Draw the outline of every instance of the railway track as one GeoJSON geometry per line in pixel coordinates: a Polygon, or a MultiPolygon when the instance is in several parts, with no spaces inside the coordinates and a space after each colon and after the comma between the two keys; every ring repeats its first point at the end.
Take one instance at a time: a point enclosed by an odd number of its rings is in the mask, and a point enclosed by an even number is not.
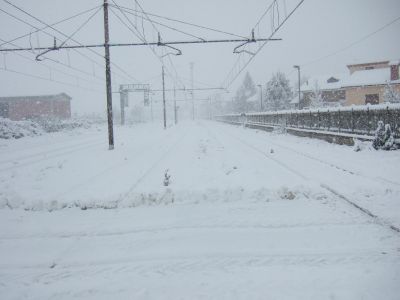
{"type": "Polygon", "coordinates": [[[51,150],[47,151],[43,151],[33,154],[31,154],[14,158],[11,161],[9,160],[0,161],[0,172],[3,172],[13,170],[24,167],[39,163],[52,159],[61,157],[75,153],[84,150],[89,149],[105,143],[101,142],[88,142],[86,143],[76,144],[68,147],[64,147],[51,150]]]}
{"type": "MultiPolygon", "coordinates": [[[[327,191],[338,199],[345,202],[353,208],[356,209],[365,215],[382,225],[397,233],[400,233],[400,228],[388,222],[381,217],[375,214],[366,208],[361,206],[327,184],[323,182],[319,182],[320,187],[327,191]]],[[[262,156],[271,160],[293,174],[302,178],[302,179],[311,180],[308,176],[299,171],[294,169],[270,154],[266,151],[257,147],[225,130],[222,130],[219,126],[220,133],[230,137],[233,140],[243,145],[262,156]]],[[[303,156],[328,166],[333,167],[328,163],[322,163],[322,161],[318,159],[305,156],[303,156]]],[[[354,172],[346,172],[352,176],[361,176],[354,172]]],[[[344,170],[339,167],[334,169],[336,169],[342,172],[344,170]]],[[[296,151],[292,152],[302,155],[296,151]]]]}

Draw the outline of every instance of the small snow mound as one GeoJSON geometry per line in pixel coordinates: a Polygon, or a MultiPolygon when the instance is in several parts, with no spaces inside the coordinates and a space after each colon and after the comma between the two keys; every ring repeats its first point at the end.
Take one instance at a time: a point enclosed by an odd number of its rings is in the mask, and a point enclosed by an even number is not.
{"type": "Polygon", "coordinates": [[[111,198],[97,199],[86,198],[67,201],[62,199],[58,199],[29,201],[24,201],[15,195],[8,198],[0,197],[0,209],[22,209],[30,211],[54,211],[69,208],[76,208],[84,210],[95,209],[106,209],[129,208],[143,206],[152,206],[182,204],[228,203],[244,201],[248,203],[265,203],[274,201],[291,200],[300,200],[313,199],[318,200],[326,198],[321,190],[311,190],[302,186],[294,188],[282,187],[278,189],[270,189],[264,188],[253,190],[247,190],[242,187],[224,189],[212,188],[205,190],[174,190],[169,187],[164,188],[157,192],[141,192],[122,195],[117,195],[111,198]]]}
{"type": "Polygon", "coordinates": [[[43,134],[44,132],[43,128],[38,124],[34,122],[30,121],[12,121],[8,119],[0,117],[0,139],[18,139],[23,137],[30,136],[30,137],[43,134]]]}

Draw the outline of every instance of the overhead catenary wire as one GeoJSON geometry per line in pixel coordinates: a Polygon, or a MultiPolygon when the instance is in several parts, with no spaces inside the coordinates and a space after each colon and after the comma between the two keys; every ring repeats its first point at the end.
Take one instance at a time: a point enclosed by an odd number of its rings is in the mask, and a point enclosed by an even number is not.
{"type": "MultiPolygon", "coordinates": [[[[229,32],[209,27],[192,23],[185,21],[180,20],[151,13],[146,11],[146,15],[150,16],[178,23],[190,26],[195,27],[206,30],[223,34],[232,36],[238,38],[246,39],[247,37],[229,32]]],[[[123,6],[119,6],[123,9],[133,11],[137,13],[139,12],[140,14],[140,11],[126,7],[123,6]]]]}
{"type": "MultiPolygon", "coordinates": [[[[101,9],[101,7],[100,7],[90,16],[70,35],[58,46],[61,47],[63,46],[70,40],[92,20],[97,14],[101,9]]],[[[52,50],[48,50],[36,56],[36,60],[40,60],[38,58],[41,56],[52,50]]]]}
{"type": "MultiPolygon", "coordinates": [[[[126,14],[118,5],[114,0],[111,1],[116,5],[118,9],[131,26],[129,26],[126,22],[122,20],[122,18],[111,9],[111,11],[120,21],[128,30],[132,32],[134,36],[141,40],[144,45],[148,45],[153,54],[157,57],[161,64],[161,65],[165,66],[163,58],[158,54],[156,52],[152,45],[158,45],[158,42],[157,44],[153,43],[149,43],[144,36],[142,36],[138,30],[126,14]],[[136,30],[137,32],[134,31],[136,30]]],[[[164,68],[170,76],[172,79],[173,77],[168,68],[164,68]]]]}
{"type": "MultiPolygon", "coordinates": [[[[7,0],[3,0],[3,1],[16,9],[21,12],[27,15],[43,25],[48,26],[48,28],[67,38],[68,38],[68,35],[67,35],[61,31],[54,27],[48,24],[42,20],[36,17],[30,13],[7,0]]],[[[110,63],[127,76],[135,81],[137,81],[133,76],[128,73],[122,68],[116,64],[112,62],[110,63]]],[[[100,54],[92,49],[91,48],[87,48],[88,50],[97,56],[102,57],[104,60],[104,55],[100,54]]],[[[71,38],[71,41],[83,46],[83,44],[74,39],[71,38]]],[[[34,27],[33,25],[30,26],[34,27]]]]}
{"type": "MultiPolygon", "coordinates": [[[[87,79],[80,77],[75,74],[71,74],[64,71],[42,63],[38,65],[41,66],[48,68],[47,69],[51,71],[55,71],[64,75],[78,79],[84,81],[94,84],[102,85],[103,83],[91,81],[87,79]]],[[[18,56],[33,63],[35,63],[35,59],[25,56],[17,52],[12,52],[13,54],[18,56]]],[[[13,43],[11,43],[12,45],[17,46],[19,46],[13,43]]],[[[0,38],[0,41],[4,41],[4,40],[0,38]]]]}
{"type": "MultiPolygon", "coordinates": [[[[240,63],[240,60],[243,54],[243,53],[239,54],[239,57],[236,62],[234,66],[228,74],[228,75],[221,85],[228,89],[231,85],[254,59],[261,51],[269,41],[271,39],[272,39],[275,34],[286,22],[303,3],[306,0],[300,0],[297,4],[291,11],[288,15],[287,14],[282,22],[277,25],[279,26],[273,28],[272,32],[268,38],[255,52],[244,64],[243,66],[238,67],[238,63],[240,63]],[[230,78],[236,68],[238,68],[238,70],[235,75],[234,75],[230,78]]],[[[273,3],[268,7],[266,11],[256,24],[257,27],[260,23],[262,18],[266,16],[269,10],[274,6],[271,5],[277,0],[274,0],[273,3]]]]}
{"type": "MultiPolygon", "coordinates": [[[[54,38],[54,36],[47,32],[42,29],[42,30],[34,25],[0,8],[0,12],[1,11],[13,18],[37,30],[41,30],[43,33],[52,38],[54,38]]],[[[74,52],[98,66],[103,67],[103,65],[96,61],[91,58],[77,49],[74,49],[72,48],[74,52]]],[[[116,75],[121,78],[129,78],[124,75],[119,74],[115,72],[112,73],[115,75],[116,75]]],[[[40,47],[36,47],[35,49],[41,49],[40,47]]],[[[102,56],[96,52],[95,51],[96,54],[102,56]]],[[[61,40],[56,38],[56,39],[61,41],[61,40]]],[[[50,24],[49,26],[46,27],[50,27],[50,24]]],[[[81,47],[84,48],[86,47],[81,47]]]]}
{"type": "MultiPolygon", "coordinates": [[[[50,26],[55,26],[71,20],[75,18],[79,17],[96,9],[100,7],[101,9],[101,4],[100,6],[96,6],[92,8],[81,12],[74,15],[61,20],[55,23],[50,24],[50,26]]],[[[11,43],[21,39],[32,35],[32,34],[40,32],[50,27],[48,26],[44,26],[44,27],[37,29],[32,32],[27,33],[23,35],[16,37],[11,40],[7,41],[4,41],[4,43],[0,44],[0,47],[11,43]]],[[[3,10],[2,10],[3,12],[5,11],[3,10]]]]}
{"type": "MultiPolygon", "coordinates": [[[[201,40],[206,40],[203,38],[198,36],[187,32],[171,26],[167,25],[163,23],[152,20],[153,23],[158,25],[169,29],[173,31],[178,32],[185,35],[201,40]]],[[[141,19],[143,19],[149,22],[148,19],[143,17],[136,13],[134,13],[126,9],[122,8],[122,10],[129,14],[133,16],[135,16],[141,19]]]]}
{"type": "MultiPolygon", "coordinates": [[[[184,87],[184,84],[180,78],[170,56],[168,56],[168,59],[175,74],[175,79],[173,76],[169,71],[167,67],[167,74],[171,76],[171,79],[173,79],[173,81],[177,81],[184,87]]],[[[141,5],[138,0],[134,0],[134,1],[139,8],[146,17],[147,20],[151,23],[154,30],[159,33],[159,31],[155,24],[154,23],[150,18],[141,5]]],[[[164,65],[164,61],[162,58],[161,61],[162,65],[164,65]]],[[[176,86],[176,82],[174,83],[176,86]]],[[[204,42],[204,39],[200,39],[203,40],[204,42]]]]}
{"type": "MultiPolygon", "coordinates": [[[[176,84],[175,80],[176,81],[178,81],[184,88],[184,84],[181,79],[180,79],[174,64],[170,56],[168,54],[168,59],[172,68],[173,69],[175,74],[175,79],[174,77],[169,71],[167,67],[167,73],[171,78],[174,82],[175,86],[176,84]]],[[[159,33],[159,30],[146,12],[141,5],[138,0],[134,0],[135,4],[139,7],[142,12],[146,17],[146,18],[151,24],[154,30],[159,33]]],[[[161,62],[164,66],[164,61],[165,60],[161,59],[161,62]]],[[[201,38],[199,39],[204,41],[204,39],[201,38]]]]}

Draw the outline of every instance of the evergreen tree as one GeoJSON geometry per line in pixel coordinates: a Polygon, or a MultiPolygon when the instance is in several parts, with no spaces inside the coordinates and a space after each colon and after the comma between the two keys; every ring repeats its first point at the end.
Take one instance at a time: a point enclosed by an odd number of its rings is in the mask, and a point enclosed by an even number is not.
{"type": "Polygon", "coordinates": [[[292,89],[291,89],[289,80],[286,78],[285,74],[281,72],[276,72],[272,77],[270,81],[268,81],[266,88],[266,102],[267,100],[266,106],[268,110],[275,110],[273,111],[287,109],[290,107],[290,100],[292,99],[293,95],[292,89]]]}
{"type": "Polygon", "coordinates": [[[323,106],[323,102],[322,93],[320,89],[317,81],[315,81],[315,86],[314,84],[313,92],[310,98],[310,108],[318,108],[323,106]]]}
{"type": "Polygon", "coordinates": [[[249,73],[247,72],[244,79],[242,84],[237,91],[236,94],[234,102],[234,108],[235,112],[239,113],[246,112],[250,110],[250,105],[248,101],[248,99],[255,95],[256,93],[256,87],[249,73]]]}

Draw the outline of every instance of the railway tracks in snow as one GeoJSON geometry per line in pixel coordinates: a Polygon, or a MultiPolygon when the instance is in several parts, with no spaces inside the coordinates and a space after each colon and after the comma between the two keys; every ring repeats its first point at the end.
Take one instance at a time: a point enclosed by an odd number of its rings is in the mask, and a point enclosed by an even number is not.
{"type": "MultiPolygon", "coordinates": [[[[319,180],[321,179],[313,179],[302,172],[291,167],[286,163],[270,154],[264,149],[259,148],[239,137],[234,135],[226,130],[222,130],[220,126],[216,131],[220,130],[220,134],[224,134],[242,145],[264,157],[275,162],[278,165],[299,177],[306,180],[318,180],[320,187],[357,210],[375,221],[379,224],[384,226],[397,233],[400,233],[400,227],[393,225],[368,209],[351,200],[342,193],[333,188],[328,184],[319,180]]],[[[365,176],[349,170],[340,167],[312,156],[290,148],[268,141],[272,144],[279,147],[284,148],[299,156],[307,158],[325,166],[341,172],[345,172],[349,175],[352,176],[362,177],[364,179],[373,180],[376,178],[365,176]]],[[[398,182],[392,182],[383,178],[380,179],[392,185],[398,185],[398,182]]]]}
{"type": "Polygon", "coordinates": [[[78,143],[53,149],[43,151],[39,151],[31,154],[17,156],[10,159],[0,161],[0,172],[4,172],[39,163],[52,159],[61,157],[98,146],[104,143],[99,140],[101,139],[95,139],[86,142],[78,143]]]}

